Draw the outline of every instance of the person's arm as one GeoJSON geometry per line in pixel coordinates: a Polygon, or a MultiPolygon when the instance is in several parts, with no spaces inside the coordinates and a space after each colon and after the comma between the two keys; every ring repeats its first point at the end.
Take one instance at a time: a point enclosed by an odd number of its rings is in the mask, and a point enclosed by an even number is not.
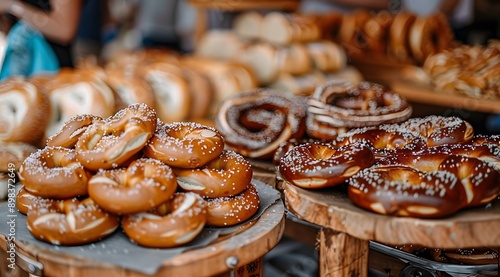
{"type": "Polygon", "coordinates": [[[0,4],[0,13],[7,12],[20,19],[25,21],[38,30],[46,37],[51,40],[63,44],[67,44],[72,41],[76,34],[79,21],[81,6],[81,0],[59,1],[50,1],[51,8],[51,12],[46,12],[17,0],[3,0],[0,4]]]}

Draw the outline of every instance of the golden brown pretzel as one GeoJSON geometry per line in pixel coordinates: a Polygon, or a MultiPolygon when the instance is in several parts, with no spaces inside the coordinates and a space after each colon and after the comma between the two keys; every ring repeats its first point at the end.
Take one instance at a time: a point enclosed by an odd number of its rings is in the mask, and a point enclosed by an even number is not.
{"type": "Polygon", "coordinates": [[[74,150],[60,147],[47,147],[33,153],[24,160],[18,172],[20,180],[26,190],[34,195],[47,198],[64,199],[79,196],[87,195],[87,186],[90,175],[78,161],[74,150]]]}
{"type": "Polygon", "coordinates": [[[16,206],[20,213],[26,215],[33,205],[39,202],[43,202],[45,204],[44,205],[50,206],[55,205],[61,201],[45,198],[40,197],[32,194],[27,191],[26,191],[23,186],[18,192],[17,196],[16,197],[16,206]]]}
{"type": "Polygon", "coordinates": [[[169,124],[159,124],[155,133],[146,147],[144,152],[146,156],[160,160],[173,167],[186,168],[193,168],[202,167],[210,161],[218,157],[222,152],[224,148],[224,143],[223,138],[217,130],[211,127],[192,122],[176,122],[169,124]]]}
{"type": "Polygon", "coordinates": [[[144,104],[132,104],[103,121],[94,123],[88,127],[78,140],[75,147],[78,160],[87,168],[94,171],[101,169],[106,169],[115,168],[119,166],[141,151],[148,141],[153,135],[155,131],[157,120],[155,111],[144,104]]]}
{"type": "Polygon", "coordinates": [[[97,241],[106,237],[113,233],[118,227],[120,222],[118,217],[103,211],[89,198],[80,201],[76,199],[71,199],[59,202],[55,205],[51,203],[38,202],[32,206],[27,215],[27,225],[28,229],[33,236],[38,239],[56,245],[79,245],[91,243],[97,241]]]}
{"type": "Polygon", "coordinates": [[[401,122],[409,118],[412,112],[411,106],[407,103],[406,99],[395,92],[391,91],[380,85],[368,82],[362,82],[356,86],[349,82],[331,82],[317,87],[315,91],[308,100],[308,115],[313,116],[315,120],[334,127],[348,127],[346,128],[373,126],[379,125],[385,123],[394,123],[401,122]]]}
{"type": "Polygon", "coordinates": [[[281,143],[291,138],[301,137],[305,131],[305,114],[304,105],[300,102],[300,98],[290,97],[271,89],[257,89],[259,90],[248,91],[225,100],[222,104],[216,118],[216,124],[217,128],[224,136],[227,147],[241,154],[246,157],[257,158],[270,158],[281,143]],[[247,124],[243,125],[241,121],[242,118],[247,118],[247,124]]]}
{"type": "Polygon", "coordinates": [[[476,145],[492,144],[495,145],[500,146],[500,135],[489,135],[491,136],[483,135],[477,135],[472,139],[471,144],[476,145]]]}
{"type": "Polygon", "coordinates": [[[50,104],[48,96],[28,81],[20,78],[11,78],[4,81],[0,84],[0,142],[21,142],[33,144],[39,143],[45,133],[45,129],[49,123],[47,114],[50,114],[50,104]]]}
{"type": "Polygon", "coordinates": [[[79,138],[85,131],[89,126],[96,122],[102,121],[102,118],[92,115],[78,115],[69,119],[62,127],[58,132],[48,138],[46,142],[46,146],[58,146],[66,148],[74,148],[79,138]]]}
{"type": "Polygon", "coordinates": [[[315,143],[308,143],[293,148],[284,155],[279,164],[279,171],[284,179],[289,182],[300,187],[311,189],[316,189],[334,186],[341,184],[346,180],[363,169],[371,166],[375,163],[375,158],[369,146],[362,143],[355,143],[345,146],[337,148],[331,145],[315,143]]]}
{"type": "Polygon", "coordinates": [[[146,213],[140,213],[123,217],[122,228],[130,239],[141,246],[159,248],[176,247],[187,243],[193,240],[202,230],[205,225],[207,218],[207,206],[205,201],[198,195],[194,193],[175,193],[173,199],[154,210],[146,213]]]}
{"type": "Polygon", "coordinates": [[[250,163],[237,153],[231,150],[224,150],[220,156],[212,160],[203,167],[194,169],[176,169],[175,172],[177,177],[177,181],[180,187],[184,190],[196,193],[203,197],[209,197],[211,198],[233,196],[240,193],[247,188],[252,179],[253,172],[250,163]]]}
{"type": "Polygon", "coordinates": [[[461,118],[452,116],[448,117],[442,116],[433,115],[420,118],[412,118],[400,124],[386,125],[379,127],[382,129],[389,131],[400,131],[405,130],[418,133],[425,138],[429,147],[446,144],[467,143],[471,141],[474,136],[474,130],[471,124],[461,118]]]}
{"type": "Polygon", "coordinates": [[[88,187],[89,196],[103,209],[114,214],[130,214],[144,212],[156,207],[169,200],[176,191],[177,185],[174,173],[170,167],[157,160],[145,158],[134,160],[126,169],[104,170],[100,171],[90,179],[88,187]]]}
{"type": "Polygon", "coordinates": [[[369,127],[352,129],[349,131],[339,135],[333,143],[337,146],[342,146],[357,142],[367,142],[371,147],[376,159],[378,159],[392,155],[394,150],[399,149],[405,149],[413,151],[421,150],[426,147],[426,143],[425,139],[415,132],[411,132],[403,129],[391,130],[381,129],[383,125],[378,127],[369,127]]]}
{"type": "Polygon", "coordinates": [[[499,196],[500,188],[497,184],[500,180],[500,173],[490,164],[475,158],[458,155],[432,153],[409,155],[397,154],[397,162],[381,160],[378,165],[366,169],[349,179],[348,195],[352,202],[365,209],[381,214],[427,218],[437,218],[449,216],[461,209],[485,204],[499,196]]]}
{"type": "Polygon", "coordinates": [[[254,184],[249,184],[245,190],[239,194],[234,196],[228,197],[208,198],[206,199],[207,203],[208,211],[207,225],[218,227],[223,227],[235,225],[243,222],[247,220],[257,212],[259,208],[260,201],[257,189],[254,184]]]}

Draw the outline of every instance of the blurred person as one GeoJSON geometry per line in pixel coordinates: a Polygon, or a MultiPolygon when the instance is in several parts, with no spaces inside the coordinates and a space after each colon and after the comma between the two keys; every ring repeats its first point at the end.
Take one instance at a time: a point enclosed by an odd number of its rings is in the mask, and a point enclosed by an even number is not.
{"type": "Polygon", "coordinates": [[[9,18],[11,25],[7,35],[8,44],[0,75],[0,78],[5,78],[12,75],[24,75],[28,76],[42,72],[54,72],[63,67],[73,67],[74,65],[71,51],[71,44],[76,34],[80,12],[83,0],[60,1],[52,0],[26,0],[22,1],[14,0],[2,0],[0,3],[0,13],[9,18]]]}

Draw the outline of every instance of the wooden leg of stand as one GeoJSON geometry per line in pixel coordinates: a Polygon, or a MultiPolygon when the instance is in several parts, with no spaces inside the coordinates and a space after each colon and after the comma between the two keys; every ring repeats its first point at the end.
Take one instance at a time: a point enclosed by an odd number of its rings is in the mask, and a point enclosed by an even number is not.
{"type": "Polygon", "coordinates": [[[262,277],[263,275],[263,260],[264,259],[260,258],[258,259],[253,261],[247,264],[236,269],[234,273],[234,277],[262,277]]]}
{"type": "Polygon", "coordinates": [[[322,228],[319,234],[320,244],[320,276],[354,276],[367,277],[368,273],[369,242],[352,237],[344,233],[338,232],[328,228],[322,228]]]}

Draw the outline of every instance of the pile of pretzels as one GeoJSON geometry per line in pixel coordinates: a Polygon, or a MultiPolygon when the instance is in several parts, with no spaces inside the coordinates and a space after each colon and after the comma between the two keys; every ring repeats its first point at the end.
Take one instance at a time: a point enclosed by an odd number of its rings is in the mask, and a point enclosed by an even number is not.
{"type": "Polygon", "coordinates": [[[259,205],[259,195],[252,181],[252,167],[242,156],[230,150],[224,150],[224,140],[221,134],[214,128],[196,123],[179,122],[165,123],[158,119],[155,110],[145,104],[132,104],[105,119],[94,115],[76,116],[67,121],[57,133],[47,139],[45,147],[29,155],[22,163],[19,170],[19,178],[23,186],[17,197],[17,206],[20,212],[27,215],[27,226],[32,235],[38,239],[57,245],[78,245],[90,243],[107,237],[120,227],[133,242],[145,247],[165,248],[183,245],[193,240],[207,226],[225,227],[244,222],[257,212],[259,205]]]}

